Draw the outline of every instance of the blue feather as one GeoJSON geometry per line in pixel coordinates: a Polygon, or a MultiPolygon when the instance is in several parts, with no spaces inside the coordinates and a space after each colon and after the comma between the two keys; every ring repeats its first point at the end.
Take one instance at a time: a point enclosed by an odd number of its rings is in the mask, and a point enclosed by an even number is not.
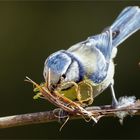
{"type": "Polygon", "coordinates": [[[128,6],[130,7],[125,8],[120,14],[112,25],[111,27],[112,33],[119,32],[117,36],[113,39],[112,43],[112,47],[116,47],[129,37],[131,35],[136,32],[136,31],[140,29],[140,8],[137,6],[132,6],[134,7],[128,6]]]}

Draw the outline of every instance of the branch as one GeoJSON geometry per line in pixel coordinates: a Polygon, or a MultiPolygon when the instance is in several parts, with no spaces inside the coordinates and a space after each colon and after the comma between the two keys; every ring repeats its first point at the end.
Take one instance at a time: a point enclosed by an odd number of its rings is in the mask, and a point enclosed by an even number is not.
{"type": "MultiPolygon", "coordinates": [[[[11,127],[22,126],[32,124],[49,123],[49,122],[58,121],[59,118],[57,114],[56,116],[56,112],[60,110],[59,109],[50,111],[41,112],[25,114],[10,116],[4,117],[0,117],[0,128],[7,128],[11,127]]],[[[112,105],[99,106],[95,106],[86,108],[86,110],[92,113],[95,118],[98,118],[98,120],[103,117],[119,117],[121,119],[128,115],[140,115],[140,100],[136,100],[134,104],[123,107],[124,106],[117,108],[114,109],[110,106],[112,105]]],[[[80,115],[73,114],[69,114],[70,119],[79,119],[83,117],[80,115]]]]}

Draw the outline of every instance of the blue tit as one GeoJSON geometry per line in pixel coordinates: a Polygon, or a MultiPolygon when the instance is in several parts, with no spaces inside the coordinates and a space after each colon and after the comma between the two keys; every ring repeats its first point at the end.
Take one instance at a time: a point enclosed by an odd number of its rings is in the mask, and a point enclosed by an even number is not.
{"type": "Polygon", "coordinates": [[[140,8],[137,6],[129,6],[124,9],[119,15],[113,23],[112,25],[105,29],[102,33],[88,37],[85,41],[80,42],[70,47],[69,49],[65,50],[61,50],[50,55],[46,60],[44,66],[44,70],[43,74],[46,82],[48,78],[48,71],[50,71],[50,87],[56,87],[58,83],[62,82],[73,81],[77,83],[81,81],[82,81],[85,76],[92,81],[93,89],[94,89],[93,93],[93,97],[95,97],[104,91],[107,87],[111,87],[112,99],[112,104],[113,106],[117,106],[118,102],[115,96],[114,87],[113,89],[114,81],[113,79],[114,75],[114,65],[113,60],[115,57],[117,53],[117,46],[119,45],[126,39],[131,35],[140,29],[140,8]]]}

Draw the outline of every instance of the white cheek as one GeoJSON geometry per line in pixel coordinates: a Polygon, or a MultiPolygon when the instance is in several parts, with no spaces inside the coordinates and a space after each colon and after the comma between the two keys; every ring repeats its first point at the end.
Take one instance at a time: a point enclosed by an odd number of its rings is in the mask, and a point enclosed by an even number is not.
{"type": "Polygon", "coordinates": [[[65,81],[77,81],[79,78],[79,69],[78,65],[76,61],[74,61],[70,66],[67,72],[66,76],[65,81]]]}
{"type": "Polygon", "coordinates": [[[96,54],[94,53],[89,49],[82,49],[84,50],[80,49],[79,50],[79,51],[73,53],[75,56],[76,57],[80,60],[80,63],[81,61],[84,66],[85,70],[88,74],[89,74],[96,70],[96,61],[97,63],[96,58],[96,54]]]}

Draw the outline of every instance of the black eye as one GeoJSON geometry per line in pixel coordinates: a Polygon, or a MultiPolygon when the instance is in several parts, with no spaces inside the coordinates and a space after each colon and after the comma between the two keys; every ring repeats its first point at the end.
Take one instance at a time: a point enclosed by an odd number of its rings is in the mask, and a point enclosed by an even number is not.
{"type": "Polygon", "coordinates": [[[64,74],[62,74],[62,78],[64,78],[65,80],[66,76],[65,74],[64,74]]]}

